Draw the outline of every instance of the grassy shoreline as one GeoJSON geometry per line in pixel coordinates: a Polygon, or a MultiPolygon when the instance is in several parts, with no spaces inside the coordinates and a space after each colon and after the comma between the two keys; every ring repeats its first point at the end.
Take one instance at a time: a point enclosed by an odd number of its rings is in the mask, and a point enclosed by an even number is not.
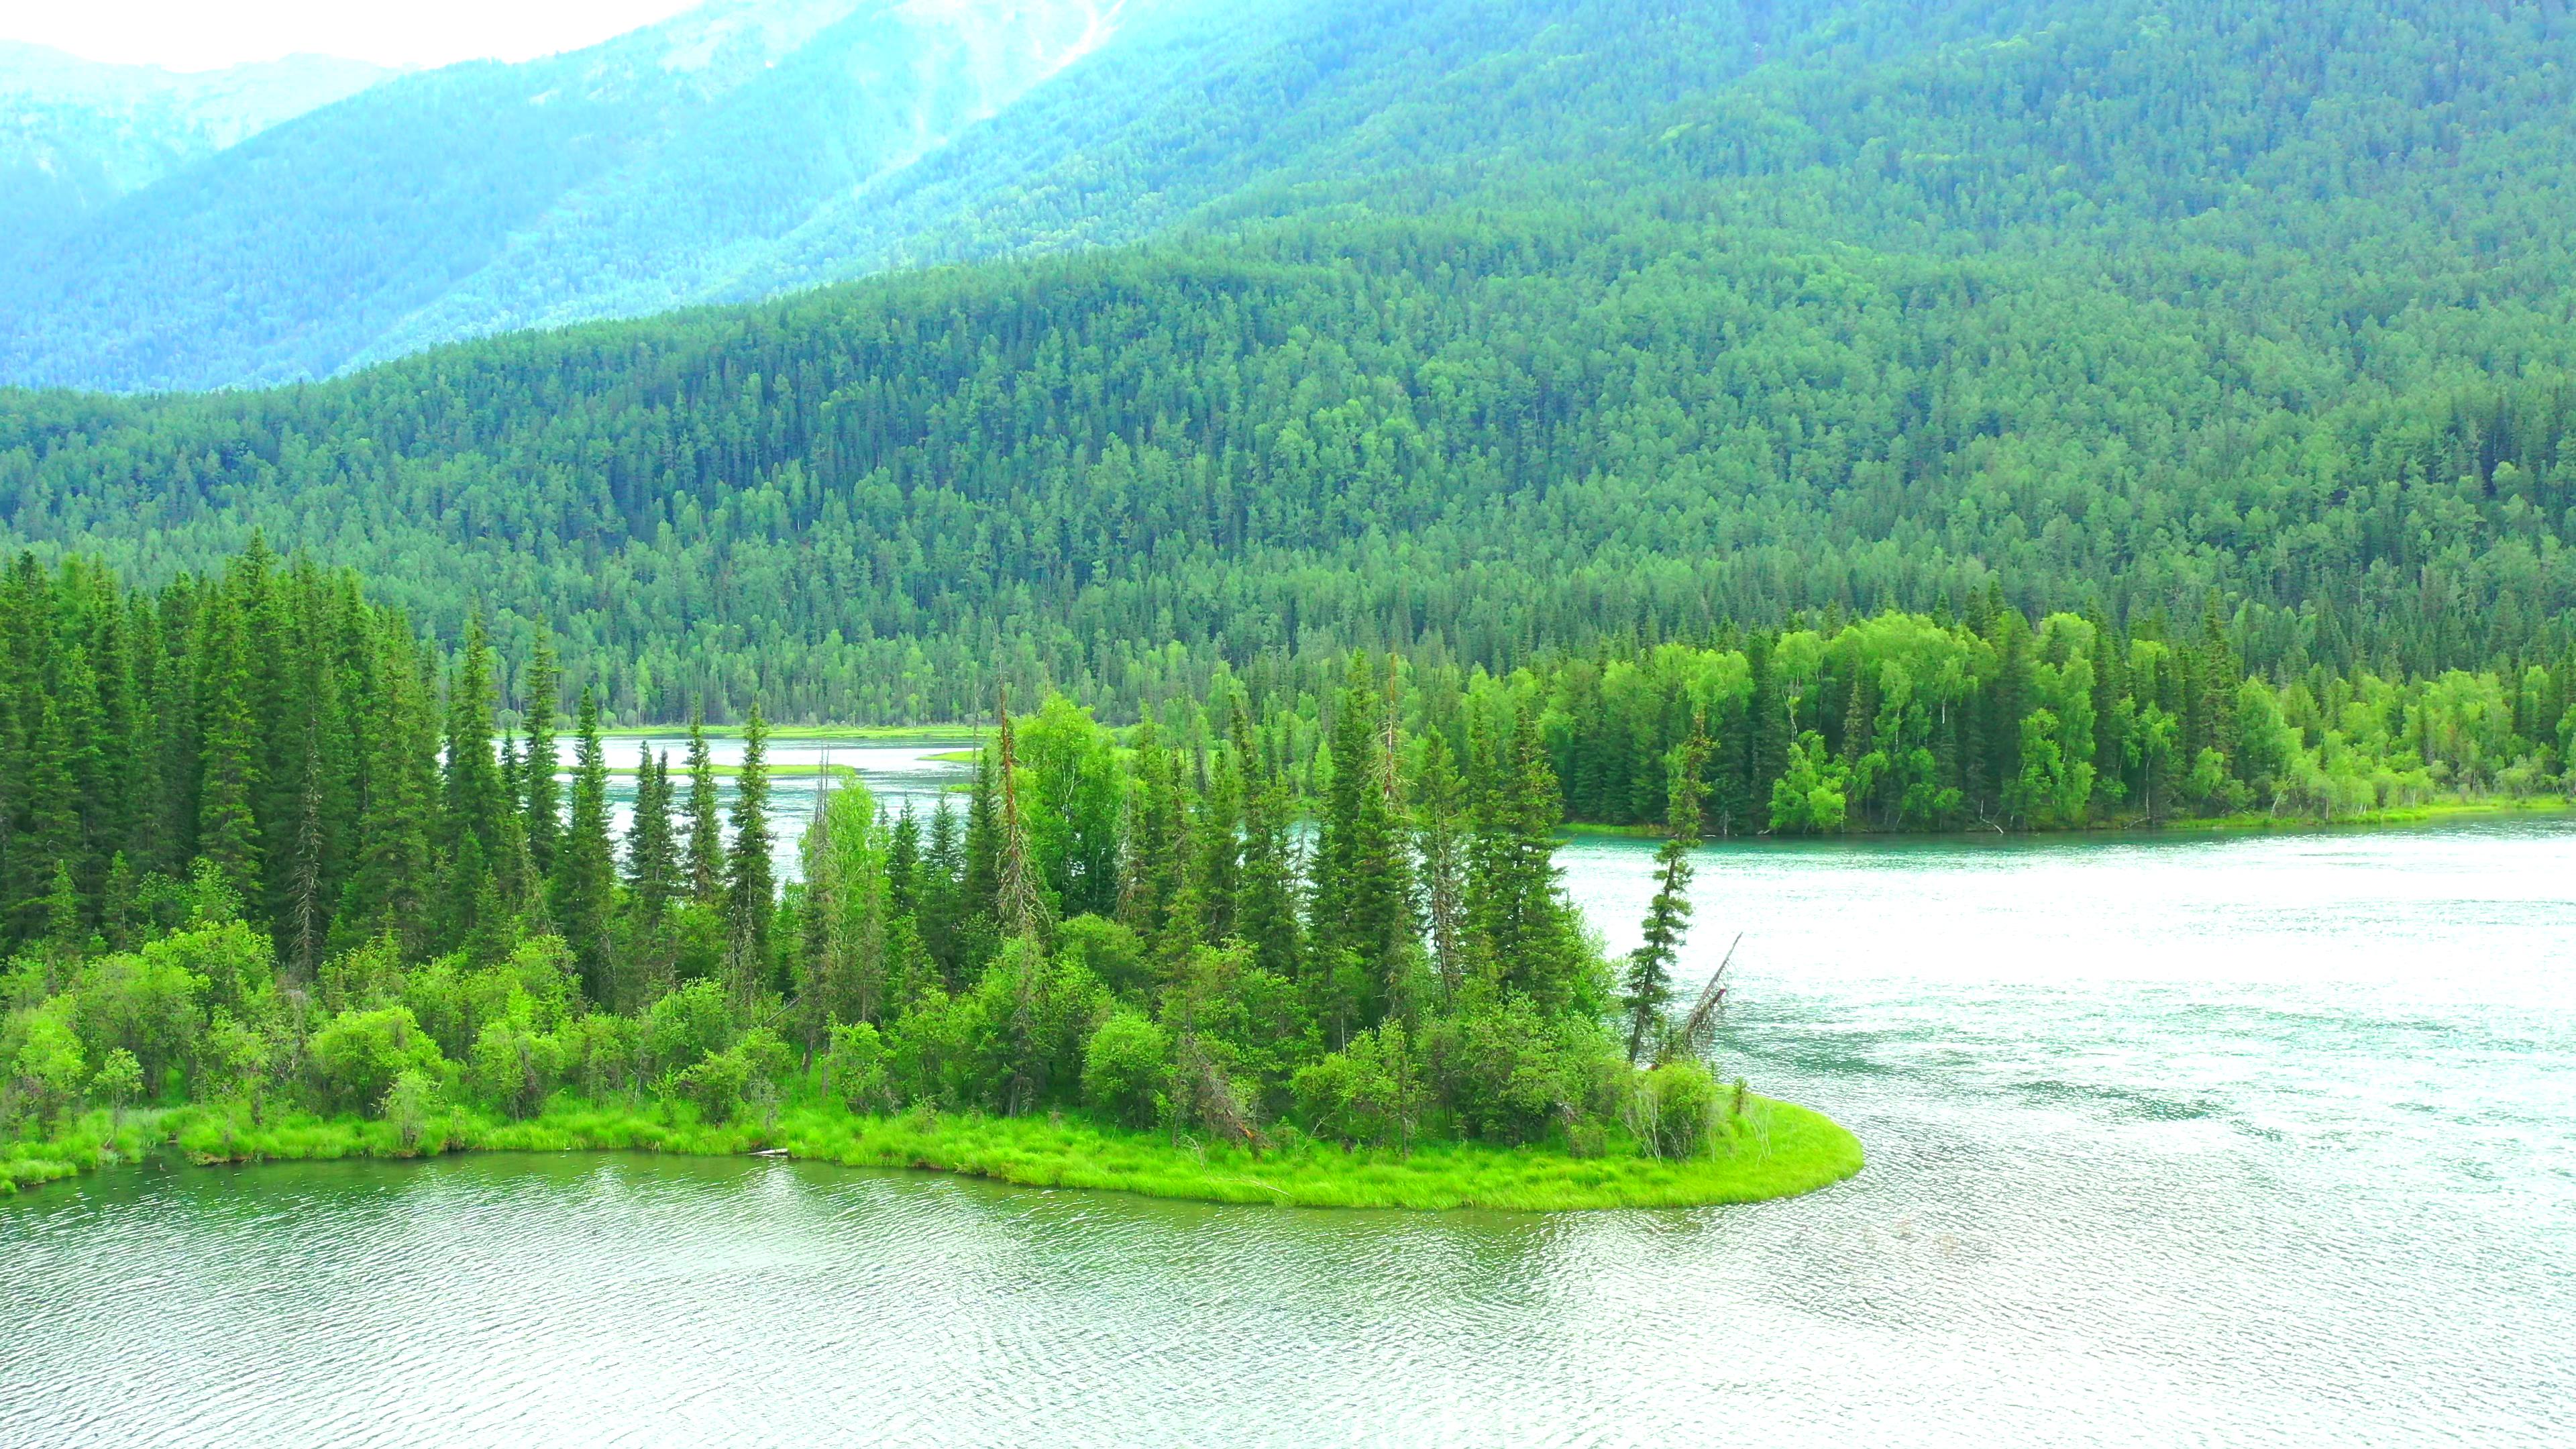
{"type": "MultiPolygon", "coordinates": [[[[2150,824],[2143,819],[2108,820],[2073,828],[2025,830],[1852,831],[1823,835],[1757,835],[1709,842],[1714,845],[1753,840],[1809,843],[2009,839],[2077,839],[2109,835],[2281,833],[2393,828],[2527,817],[2549,818],[2576,815],[2576,800],[2553,796],[2518,799],[2501,798],[2448,800],[2329,818],[2248,812],[2224,816],[2170,818],[2150,824]]],[[[1569,821],[1558,828],[1559,837],[1661,840],[1666,835],[1662,827],[1650,824],[1612,825],[1569,821]]]]}
{"type": "Polygon", "coordinates": [[[1863,1167],[1863,1147],[1848,1131],[1812,1109],[1753,1095],[1729,1141],[1709,1157],[1673,1162],[1621,1152],[1582,1158],[1551,1148],[1503,1148],[1475,1143],[1423,1143],[1411,1153],[1306,1142],[1260,1152],[1103,1128],[1073,1116],[1011,1119],[919,1111],[879,1118],[813,1105],[790,1106],[772,1122],[696,1123],[657,1110],[561,1101],[537,1118],[516,1122],[451,1111],[428,1118],[409,1143],[392,1123],[284,1114],[254,1125],[239,1107],[192,1106],[130,1113],[113,1129],[105,1113],[93,1113],[46,1142],[0,1148],[0,1195],[172,1148],[196,1164],[418,1157],[458,1151],[629,1151],[719,1156],[767,1152],[848,1166],[929,1170],[1031,1187],[1100,1190],[1215,1203],[1426,1210],[1467,1208],[1538,1211],[1694,1207],[1798,1196],[1849,1178],[1863,1167]]]}

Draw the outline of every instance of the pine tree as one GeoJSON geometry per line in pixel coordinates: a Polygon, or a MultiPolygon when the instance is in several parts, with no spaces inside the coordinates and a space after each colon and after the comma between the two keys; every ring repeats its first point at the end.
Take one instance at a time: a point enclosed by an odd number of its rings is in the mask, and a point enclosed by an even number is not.
{"type": "Polygon", "coordinates": [[[1409,865],[1392,804],[1393,760],[1389,744],[1393,721],[1383,715],[1366,655],[1353,656],[1330,741],[1334,773],[1326,796],[1312,869],[1315,931],[1317,1007],[1337,1043],[1373,1025],[1388,1007],[1414,935],[1409,865]]]}
{"type": "Polygon", "coordinates": [[[746,719],[743,732],[744,749],[732,814],[733,836],[726,858],[724,908],[728,986],[738,1006],[747,1010],[768,990],[772,916],[775,906],[771,842],[766,820],[768,784],[765,756],[767,728],[756,700],[746,719]]]}
{"type": "Polygon", "coordinates": [[[1580,995],[1580,948],[1558,888],[1559,872],[1553,861],[1555,828],[1562,814],[1556,784],[1534,720],[1524,715],[1516,724],[1506,754],[1490,762],[1490,776],[1481,790],[1470,857],[1468,915],[1480,960],[1500,986],[1526,994],[1544,1013],[1574,1009],[1580,995]]]}
{"type": "Polygon", "coordinates": [[[718,788],[705,731],[703,706],[693,707],[687,760],[690,783],[686,861],[691,897],[700,905],[713,906],[720,902],[726,878],[718,788]]]}
{"type": "Polygon", "coordinates": [[[595,691],[584,688],[578,714],[578,759],[572,792],[570,820],[556,852],[552,886],[554,920],[570,951],[589,1001],[613,1003],[612,960],[609,926],[614,894],[615,865],[610,835],[607,769],[595,691]]]}
{"type": "Polygon", "coordinates": [[[256,741],[239,612],[219,594],[203,618],[201,630],[198,718],[203,722],[195,836],[198,854],[211,863],[227,886],[247,901],[253,898],[259,871],[259,830],[252,806],[256,769],[256,741]]]}
{"type": "Polygon", "coordinates": [[[625,963],[626,999],[637,1003],[650,1002],[667,988],[672,956],[669,934],[669,914],[682,889],[679,857],[672,817],[673,791],[667,754],[653,752],[648,745],[640,758],[635,813],[628,832],[627,851],[630,910],[625,963]]]}
{"type": "Polygon", "coordinates": [[[1692,736],[1669,755],[1670,780],[1666,838],[1657,854],[1658,886],[1645,918],[1642,944],[1630,955],[1623,1002],[1630,1020],[1626,1054],[1632,1066],[1640,1059],[1673,997],[1673,973],[1691,912],[1689,888],[1693,872],[1690,855],[1701,839],[1702,766],[1711,746],[1701,728],[1695,727],[1692,736]]]}
{"type": "Polygon", "coordinates": [[[907,799],[898,814],[889,836],[887,874],[889,910],[896,916],[913,915],[918,909],[921,895],[922,843],[919,820],[911,802],[907,799]]]}
{"type": "Polygon", "coordinates": [[[1445,735],[1436,728],[1427,733],[1414,787],[1414,833],[1434,969],[1442,989],[1444,1006],[1453,1004],[1465,976],[1467,957],[1464,912],[1468,799],[1465,782],[1458,772],[1445,735]]]}
{"type": "MultiPolygon", "coordinates": [[[[1304,968],[1305,944],[1300,918],[1299,864],[1293,838],[1294,812],[1285,782],[1265,763],[1256,761],[1257,774],[1247,787],[1240,889],[1237,897],[1236,930],[1260,970],[1287,981],[1298,981],[1304,968]]],[[[1238,739],[1249,742],[1248,730],[1238,734],[1238,739]]]]}
{"type": "Polygon", "coordinates": [[[560,682],[556,651],[548,627],[539,619],[530,661],[523,680],[525,748],[521,787],[523,826],[531,868],[541,876],[551,875],[561,826],[558,816],[557,753],[555,718],[559,704],[560,682]]]}
{"type": "Polygon", "coordinates": [[[475,842],[475,873],[454,876],[449,889],[457,899],[469,899],[479,894],[484,876],[494,875],[504,841],[503,818],[508,809],[499,773],[495,724],[494,661],[480,613],[469,617],[461,655],[450,684],[447,721],[445,807],[441,838],[455,861],[462,863],[467,838],[475,842]]]}

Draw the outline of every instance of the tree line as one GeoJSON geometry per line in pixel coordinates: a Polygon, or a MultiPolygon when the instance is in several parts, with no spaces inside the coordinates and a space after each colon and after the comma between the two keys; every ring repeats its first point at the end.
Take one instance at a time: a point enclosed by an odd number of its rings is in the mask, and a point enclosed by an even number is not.
{"type": "MultiPolygon", "coordinates": [[[[1284,1132],[1400,1146],[1438,1136],[1696,1151],[1723,1095],[1703,1066],[1721,987],[1684,1000],[1676,972],[1704,835],[2074,824],[2248,809],[2363,809],[2443,794],[2562,787],[2575,674],[2564,661],[2517,675],[2248,677],[2215,622],[2186,637],[2059,614],[2033,624],[1991,596],[1958,620],[1891,614],[1618,655],[1560,657],[1504,675],[1357,652],[1321,694],[1252,690],[1240,678],[1118,730],[1061,694],[997,723],[968,790],[889,814],[859,786],[824,783],[791,880],[775,878],[766,726],[753,709],[730,783],[720,777],[704,727],[640,765],[629,824],[616,831],[597,692],[513,716],[501,708],[496,650],[476,624],[446,650],[341,573],[253,548],[216,575],[128,593],[97,563],[15,564],[0,587],[10,955],[0,1027],[0,1112],[26,1130],[86,1101],[225,1099],[268,1109],[417,1113],[430,1100],[525,1116],[565,1092],[721,1117],[817,1089],[857,1110],[1084,1111],[1125,1125],[1262,1142],[1284,1132]],[[1563,893],[1554,850],[1566,812],[1665,831],[1640,948],[1608,960],[1563,893]],[[574,767],[550,769],[566,730],[574,767]]],[[[541,641],[524,672],[550,682],[558,667],[541,641]]]]}
{"type": "MultiPolygon", "coordinates": [[[[0,526],[47,557],[90,551],[155,584],[236,553],[253,532],[364,568],[389,600],[452,640],[479,606],[508,658],[528,659],[541,618],[612,721],[737,720],[755,695],[774,719],[910,722],[979,718],[999,682],[1028,699],[1057,688],[1120,719],[1161,695],[1201,693],[1215,665],[1289,667],[1328,680],[1355,647],[1505,671],[1601,643],[1711,643],[1726,621],[1776,630],[1795,614],[1959,611],[1998,584],[2026,617],[2093,609],[2124,630],[2159,612],[2199,622],[2214,591],[2232,648],[2263,675],[2481,671],[2564,650],[2576,594],[2576,351],[2567,340],[2564,208],[2576,37],[2554,6],[2378,3],[1648,6],[1528,0],[1523,34],[1581,38],[1496,96],[1456,83],[1403,120],[1416,140],[1299,194],[1321,200],[1120,249],[925,270],[760,305],[489,339],[307,387],[147,399],[0,393],[0,526]],[[1508,165],[1457,163],[1499,133],[1527,137],[1508,165]],[[1743,66],[1745,34],[1778,47],[1743,66]]],[[[1149,197],[1160,172],[1121,169],[1149,197]]]]}
{"type": "Polygon", "coordinates": [[[615,834],[597,698],[500,726],[491,644],[476,627],[445,654],[338,574],[252,550],[217,577],[126,596],[93,564],[11,572],[11,867],[21,890],[0,1040],[7,1116],[36,1127],[85,1100],[241,1100],[253,1110],[412,1111],[428,1096],[524,1116],[558,1093],[650,1095],[717,1120],[817,1077],[853,1109],[1083,1110],[1120,1123],[1258,1142],[1275,1129],[1394,1144],[1442,1135],[1598,1149],[1622,1131],[1655,1150],[1698,1143],[1720,1097],[1662,975],[1629,997],[1563,894],[1553,860],[1561,797],[1537,716],[1490,695],[1462,718],[1463,748],[1402,728],[1388,673],[1359,657],[1336,701],[1328,745],[1338,765],[1303,826],[1297,797],[1240,712],[1218,749],[1176,748],[1145,724],[1124,740],[1061,695],[1001,725],[964,796],[890,816],[854,784],[826,793],[803,840],[800,879],[773,879],[765,728],[754,711],[729,790],[720,786],[704,730],[641,766],[630,825],[615,834]],[[568,724],[575,763],[567,782],[546,766],[568,724]]]}

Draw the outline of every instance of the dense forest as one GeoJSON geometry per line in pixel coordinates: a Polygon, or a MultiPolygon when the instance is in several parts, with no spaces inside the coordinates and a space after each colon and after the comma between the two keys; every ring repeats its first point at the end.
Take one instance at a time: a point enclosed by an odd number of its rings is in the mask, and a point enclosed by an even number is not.
{"type": "Polygon", "coordinates": [[[738,718],[756,696],[777,719],[905,722],[979,718],[998,683],[1029,699],[1058,689],[1122,722],[1207,691],[1221,666],[1329,691],[1353,648],[1506,673],[1556,654],[1719,643],[1719,632],[1894,610],[1959,619],[1996,590],[2025,618],[2082,613],[2119,632],[2211,615],[2246,667],[2284,689],[2317,668],[2396,681],[2552,665],[2570,643],[2576,394],[2563,216],[2576,52],[2558,5],[1559,6],[1533,2],[1527,43],[1437,72],[1436,105],[1392,105],[1393,70],[1333,116],[1405,118],[1312,133],[1158,241],[898,275],[769,304],[488,340],[303,388],[186,398],[0,393],[0,527],[47,558],[87,552],[150,584],[216,567],[254,534],[352,567],[451,647],[479,607],[507,658],[525,660],[545,620],[569,680],[616,722],[738,718]]]}
{"type": "MultiPolygon", "coordinates": [[[[666,755],[645,766],[627,838],[613,841],[599,711],[587,692],[570,718],[578,766],[559,790],[551,716],[533,717],[525,747],[496,731],[493,653],[477,630],[449,662],[359,595],[353,580],[251,554],[218,578],[128,599],[94,568],[16,569],[7,590],[13,956],[0,1026],[0,1119],[37,1130],[83,1102],[184,1097],[375,1115],[454,1090],[485,1110],[523,1116],[563,1087],[600,1099],[649,1090],[718,1122],[799,1071],[822,1069],[854,1110],[917,1103],[1006,1114],[1075,1107],[1121,1123],[1252,1141],[1271,1123],[1344,1140],[1410,1142],[1417,1134],[1593,1145],[1637,1101],[1689,1104],[1671,1130],[1696,1134],[1718,1090],[1702,1067],[1716,996],[1680,1011],[1671,977],[1673,932],[1616,976],[1559,890],[1553,859],[1560,796],[1534,716],[1471,715],[1463,754],[1405,739],[1363,660],[1334,712],[1334,775],[1306,845],[1288,789],[1237,715],[1234,748],[1184,757],[1143,728],[1126,747],[1061,696],[1023,723],[1007,715],[962,806],[888,819],[856,785],[829,795],[804,838],[800,881],[773,880],[762,727],[753,714],[741,768],[723,800],[700,733],[676,776],[666,755]]],[[[1685,780],[1672,810],[1688,833],[1695,806],[1685,780]]]]}
{"type": "Polygon", "coordinates": [[[560,1089],[591,1099],[648,1094],[716,1122],[818,1073],[852,1110],[1062,1111],[1251,1143],[1280,1125],[1330,1141],[1541,1140],[1592,1152],[1615,1130],[1653,1150],[1694,1151],[1720,1090],[1703,1067],[1721,986],[1683,1001],[1674,975],[1705,835],[2073,825],[2261,809],[2332,815],[2452,795],[2558,790],[2576,741],[2576,664],[2404,683],[2316,671],[2281,688],[2245,674],[2213,620],[2185,639],[2057,614],[2036,626],[1989,596],[1961,621],[1894,614],[1695,647],[1558,658],[1507,675],[1356,653],[1324,698],[1259,691],[1232,677],[1120,735],[1062,694],[998,728],[963,799],[889,816],[856,784],[821,794],[792,880],[775,878],[763,719],[750,710],[741,767],[721,781],[700,728],[682,758],[648,757],[619,840],[596,690],[566,697],[552,645],[541,638],[522,668],[538,706],[516,722],[501,709],[498,656],[477,621],[450,652],[340,573],[254,549],[218,573],[130,593],[100,564],[16,562],[0,585],[0,929],[15,950],[0,985],[0,1129],[37,1131],[83,1104],[186,1097],[367,1114],[415,1111],[448,1093],[505,1117],[533,1113],[560,1089]],[[1635,952],[1612,962],[1562,894],[1553,857],[1568,807],[1586,819],[1659,825],[1658,887],[1635,952]]]}

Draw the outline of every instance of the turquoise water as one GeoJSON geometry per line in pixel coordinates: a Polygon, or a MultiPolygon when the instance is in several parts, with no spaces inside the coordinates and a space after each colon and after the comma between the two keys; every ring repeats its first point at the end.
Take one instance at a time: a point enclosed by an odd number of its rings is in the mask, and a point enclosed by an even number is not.
{"type": "MultiPolygon", "coordinates": [[[[1837,1444],[2538,1444],[2576,1441],[2576,829],[2516,825],[2245,839],[1725,848],[1702,858],[1694,952],[1703,973],[1738,931],[1727,1067],[1837,1115],[1871,1150],[1861,1177],[1799,1201],[1693,1212],[1415,1215],[1220,1208],[767,1162],[506,1158],[106,1174],[0,1206],[0,1444],[1837,1444]]],[[[1615,948],[1626,944],[1649,887],[1645,845],[1587,840],[1567,849],[1568,884],[1615,948]]]]}

